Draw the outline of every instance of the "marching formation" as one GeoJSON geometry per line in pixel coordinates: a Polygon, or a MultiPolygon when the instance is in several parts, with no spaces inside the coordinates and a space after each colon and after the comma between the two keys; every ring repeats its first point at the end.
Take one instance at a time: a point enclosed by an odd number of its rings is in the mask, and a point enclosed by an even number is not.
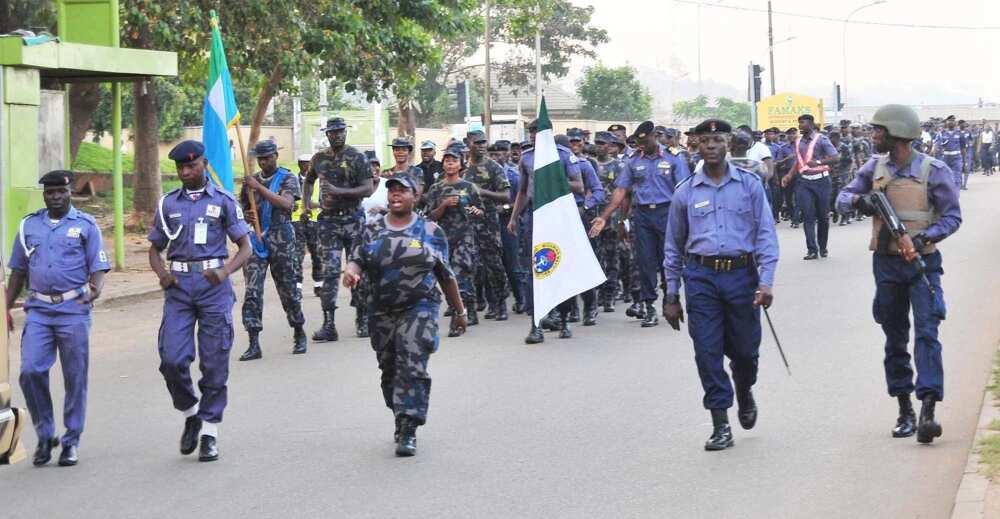
{"type": "MultiPolygon", "coordinates": [[[[573,337],[572,323],[595,327],[620,308],[643,329],[657,327],[660,314],[675,331],[686,321],[713,429],[704,449],[721,451],[735,444],[727,413],[735,403],[740,426],[753,429],[759,411],[754,395],[761,338],[760,309],[771,306],[779,254],[776,227],[783,221],[804,229],[807,261],[827,257],[830,221],[843,226],[871,218],[876,320],[885,333],[885,373],[889,395],[898,399],[900,412],[891,435],[929,443],[943,431],[933,412],[944,394],[938,325],[945,315],[939,243],[960,227],[959,191],[980,163],[987,175],[993,173],[993,129],[967,128],[953,118],[922,123],[908,106],[886,105],[866,126],[846,121],[819,129],[812,115],[800,116],[798,127],[757,132],[715,118],[682,132],[644,121],[630,133],[620,123],[593,134],[574,127],[552,138],[548,119],[530,122],[526,142],[490,141],[482,131],[471,131],[438,150],[434,142],[421,142],[415,166],[415,144],[405,138],[392,140],[393,166],[384,169],[375,156],[347,145],[347,122],[335,116],[322,128],[330,145],[312,155],[298,156],[296,173],[278,166],[279,150],[273,141],[258,141],[253,149],[260,172],[246,177],[238,198],[207,180],[203,144],[185,140],[170,152],[183,186],[162,196],[149,236],[149,261],[165,293],[158,343],[161,371],[173,404],[184,422],[179,451],[209,462],[219,458],[218,435],[226,405],[235,295],[229,276],[242,269],[246,284],[241,314],[249,345],[239,361],[264,361],[275,345],[262,343],[265,277],[270,270],[292,337],[292,354],[308,353],[303,312],[304,256],[311,256],[310,287],[320,301],[324,317],[311,338],[314,343],[337,341],[338,287],[349,289],[357,337],[369,337],[381,375],[381,391],[395,421],[396,455],[416,454],[416,431],[427,419],[431,381],[426,368],[443,334],[459,338],[483,319],[503,321],[530,316],[526,344],[542,344],[550,330],[563,340],[573,337]],[[556,179],[574,197],[576,214],[607,280],[536,316],[535,282],[558,260],[532,247],[536,151],[555,147],[552,160],[565,177],[556,179]],[[907,347],[912,309],[916,376],[907,347]],[[189,365],[198,358],[201,378],[195,391],[189,365]],[[918,419],[910,399],[914,392],[923,405],[918,419]],[[451,318],[446,331],[438,329],[441,315],[451,318]]],[[[45,465],[57,443],[47,380],[58,349],[67,379],[62,465],[75,465],[84,418],[90,309],[109,266],[94,219],[69,204],[70,172],[56,171],[43,176],[46,208],[24,218],[12,256],[8,306],[28,283],[21,381],[39,440],[34,464],[45,465]]]]}

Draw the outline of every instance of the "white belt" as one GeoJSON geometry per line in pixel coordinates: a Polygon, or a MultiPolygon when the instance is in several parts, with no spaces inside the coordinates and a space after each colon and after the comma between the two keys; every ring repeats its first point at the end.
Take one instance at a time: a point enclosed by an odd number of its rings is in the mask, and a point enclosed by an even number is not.
{"type": "Polygon", "coordinates": [[[960,155],[962,151],[958,150],[953,150],[955,151],[942,151],[942,154],[945,155],[949,156],[960,155]]]}
{"type": "Polygon", "coordinates": [[[827,177],[829,176],[829,172],[822,172],[820,173],[808,175],[805,174],[799,175],[803,178],[807,180],[816,180],[827,177]]]}
{"type": "Polygon", "coordinates": [[[29,297],[51,304],[57,304],[75,299],[89,293],[89,286],[85,285],[85,286],[59,294],[49,295],[36,292],[29,292],[29,297]]]}
{"type": "Polygon", "coordinates": [[[201,272],[210,269],[219,268],[223,266],[223,260],[219,259],[211,259],[207,260],[190,262],[172,261],[170,263],[170,267],[172,271],[185,273],[190,272],[201,272]]]}

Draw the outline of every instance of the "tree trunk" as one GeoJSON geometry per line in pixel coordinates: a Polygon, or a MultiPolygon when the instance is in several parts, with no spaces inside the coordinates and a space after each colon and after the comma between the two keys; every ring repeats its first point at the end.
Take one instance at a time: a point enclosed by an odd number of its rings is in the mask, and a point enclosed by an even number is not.
{"type": "Polygon", "coordinates": [[[252,116],[250,132],[248,140],[246,141],[247,151],[256,143],[260,136],[261,126],[266,115],[267,108],[275,94],[283,78],[283,69],[281,65],[277,65],[268,78],[258,97],[252,116]]]}
{"type": "Polygon", "coordinates": [[[69,93],[70,143],[71,161],[75,161],[80,145],[91,126],[93,119],[93,115],[97,108],[100,101],[100,91],[98,83],[75,83],[70,86],[69,93]]]}
{"type": "Polygon", "coordinates": [[[403,98],[398,101],[399,119],[398,131],[397,132],[399,137],[413,138],[415,136],[416,124],[415,112],[413,108],[412,100],[408,98],[403,98]]]}
{"type": "Polygon", "coordinates": [[[149,82],[138,81],[133,84],[134,115],[135,119],[133,126],[134,130],[135,163],[134,182],[134,200],[133,209],[139,213],[154,214],[162,189],[159,162],[159,132],[158,105],[154,86],[149,82]]]}

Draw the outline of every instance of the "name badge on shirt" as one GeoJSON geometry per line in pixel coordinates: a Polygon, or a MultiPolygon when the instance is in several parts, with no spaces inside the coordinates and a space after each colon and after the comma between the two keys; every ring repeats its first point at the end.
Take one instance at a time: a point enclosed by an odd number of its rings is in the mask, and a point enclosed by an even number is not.
{"type": "Polygon", "coordinates": [[[72,227],[67,230],[67,232],[66,236],[69,238],[79,238],[81,234],[82,230],[81,228],[77,227],[72,227]]]}
{"type": "Polygon", "coordinates": [[[200,221],[195,224],[194,231],[194,245],[205,245],[207,242],[207,238],[208,224],[204,222],[200,221]]]}
{"type": "Polygon", "coordinates": [[[168,218],[174,219],[179,218],[183,215],[182,214],[178,212],[179,213],[172,213],[168,215],[170,217],[168,218]]]}
{"type": "Polygon", "coordinates": [[[221,207],[217,205],[213,205],[209,204],[211,205],[207,205],[206,212],[206,216],[218,218],[221,213],[221,207]]]}
{"type": "Polygon", "coordinates": [[[644,165],[640,165],[635,168],[636,171],[642,171],[644,170],[646,166],[644,165]]]}
{"type": "Polygon", "coordinates": [[[657,168],[662,169],[668,169],[670,168],[670,164],[666,162],[660,162],[657,164],[657,168]]]}
{"type": "Polygon", "coordinates": [[[709,205],[710,202],[707,200],[705,201],[699,202],[694,205],[694,208],[698,209],[709,205]]]}

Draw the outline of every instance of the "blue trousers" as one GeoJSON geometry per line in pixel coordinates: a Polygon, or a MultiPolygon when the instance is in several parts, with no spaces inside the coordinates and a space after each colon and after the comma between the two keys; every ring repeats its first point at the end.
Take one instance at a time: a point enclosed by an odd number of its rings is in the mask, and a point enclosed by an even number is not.
{"type": "Polygon", "coordinates": [[[756,384],[761,330],[759,309],[753,307],[754,295],[758,287],[758,276],[753,267],[725,272],[717,272],[700,264],[689,263],[684,268],[682,275],[684,282],[689,334],[694,342],[695,359],[704,392],[703,404],[706,409],[727,409],[733,406],[734,393],[733,382],[739,388],[749,388],[756,384]],[[729,357],[732,382],[723,367],[724,357],[729,357]]]}
{"type": "Polygon", "coordinates": [[[198,416],[203,420],[212,423],[221,422],[227,401],[227,384],[229,369],[229,357],[234,335],[232,313],[235,297],[230,280],[213,287],[201,273],[174,273],[178,283],[166,291],[162,321],[159,332],[160,371],[164,378],[175,408],[182,411],[199,404],[198,416]],[[201,376],[198,384],[201,395],[200,401],[193,388],[190,366],[195,358],[195,336],[197,332],[197,351],[201,376]]]}
{"type": "Polygon", "coordinates": [[[669,204],[662,204],[653,209],[639,205],[635,208],[631,221],[636,230],[636,254],[638,261],[640,284],[640,299],[645,302],[655,302],[657,298],[657,283],[662,271],[666,227],[669,213],[669,204]]]}
{"type": "Polygon", "coordinates": [[[521,243],[519,237],[509,233],[506,228],[509,221],[509,216],[500,215],[500,232],[503,257],[502,257],[507,277],[511,290],[517,301],[523,301],[525,289],[524,285],[527,280],[528,267],[525,261],[527,259],[521,250],[521,243]]]}
{"type": "Polygon", "coordinates": [[[962,188],[963,159],[961,155],[942,155],[941,157],[944,162],[948,165],[952,172],[952,177],[956,187],[962,188]]]}
{"type": "Polygon", "coordinates": [[[930,396],[939,401],[943,399],[943,377],[942,346],[938,339],[938,326],[947,315],[941,286],[942,260],[940,252],[924,256],[927,267],[926,275],[935,292],[933,296],[918,274],[915,265],[907,263],[898,256],[878,254],[873,254],[873,270],[876,283],[876,292],[873,305],[874,320],[880,324],[886,337],[884,367],[889,396],[905,395],[916,392],[916,397],[921,400],[930,396]],[[917,374],[915,386],[910,354],[907,349],[910,327],[909,315],[912,308],[915,336],[914,352],[917,374]]]}
{"type": "Polygon", "coordinates": [[[49,388],[49,371],[55,363],[57,351],[63,372],[65,391],[63,418],[66,431],[61,440],[62,446],[74,446],[79,444],[79,439],[84,427],[86,409],[89,348],[89,336],[91,320],[89,315],[60,316],[58,325],[52,317],[43,320],[31,318],[34,311],[29,311],[22,336],[21,349],[21,368],[19,380],[39,441],[47,440],[55,435],[55,426],[52,400],[49,388]]]}
{"type": "Polygon", "coordinates": [[[827,176],[816,180],[808,180],[804,178],[798,178],[796,184],[796,202],[803,215],[803,224],[806,240],[807,249],[809,253],[816,253],[827,249],[829,226],[830,201],[832,186],[831,178],[827,176]]]}

